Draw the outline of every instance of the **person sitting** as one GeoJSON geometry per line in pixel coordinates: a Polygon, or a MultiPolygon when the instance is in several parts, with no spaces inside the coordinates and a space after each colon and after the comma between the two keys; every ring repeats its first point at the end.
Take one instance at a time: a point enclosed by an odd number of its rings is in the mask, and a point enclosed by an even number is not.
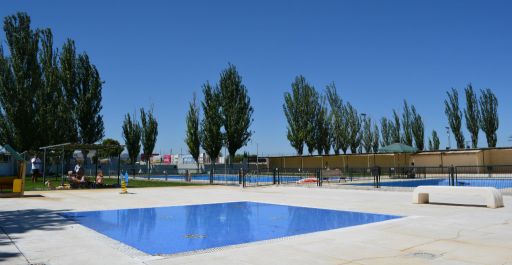
{"type": "Polygon", "coordinates": [[[78,170],[74,175],[72,171],[69,171],[68,174],[68,179],[71,186],[72,187],[77,188],[85,184],[86,182],[84,171],[83,167],[78,167],[77,170],[78,170]]]}
{"type": "Polygon", "coordinates": [[[102,186],[103,184],[103,177],[104,179],[103,173],[101,169],[99,169],[96,177],[95,185],[99,185],[102,186]]]}

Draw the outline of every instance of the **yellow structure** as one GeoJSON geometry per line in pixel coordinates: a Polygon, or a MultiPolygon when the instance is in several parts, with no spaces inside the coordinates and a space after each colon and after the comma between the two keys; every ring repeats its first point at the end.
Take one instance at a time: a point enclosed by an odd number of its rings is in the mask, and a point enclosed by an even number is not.
{"type": "Polygon", "coordinates": [[[386,167],[402,167],[411,166],[413,162],[415,167],[436,167],[459,166],[485,166],[512,165],[512,146],[505,148],[492,148],[476,149],[456,150],[428,151],[416,153],[399,153],[393,154],[387,153],[365,154],[329,155],[317,156],[281,156],[268,158],[269,168],[333,168],[357,168],[377,166],[386,167]]]}
{"type": "Polygon", "coordinates": [[[127,193],[127,188],[125,180],[123,180],[125,179],[121,180],[121,186],[122,192],[121,190],[120,194],[127,194],[128,192],[127,193]]]}
{"type": "Polygon", "coordinates": [[[12,185],[12,192],[8,193],[2,193],[1,192],[0,197],[22,197],[24,194],[24,187],[26,171],[26,162],[23,160],[18,160],[17,163],[18,170],[17,175],[16,177],[2,178],[4,179],[2,184],[12,185]]]}

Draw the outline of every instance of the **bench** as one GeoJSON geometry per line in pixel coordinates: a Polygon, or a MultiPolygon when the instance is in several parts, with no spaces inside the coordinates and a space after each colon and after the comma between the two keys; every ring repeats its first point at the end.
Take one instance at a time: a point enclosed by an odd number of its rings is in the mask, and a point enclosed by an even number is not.
{"type": "Polygon", "coordinates": [[[414,189],[413,194],[413,203],[422,204],[429,203],[429,194],[433,193],[438,194],[463,195],[475,195],[483,197],[486,201],[486,206],[490,208],[495,208],[504,207],[503,198],[501,192],[495,188],[491,187],[474,187],[452,186],[419,186],[414,189]]]}

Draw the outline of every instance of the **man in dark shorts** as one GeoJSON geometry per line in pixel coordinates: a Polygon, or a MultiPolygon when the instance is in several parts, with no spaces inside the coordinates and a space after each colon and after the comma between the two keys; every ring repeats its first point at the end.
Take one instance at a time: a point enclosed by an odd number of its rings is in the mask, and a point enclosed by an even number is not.
{"type": "Polygon", "coordinates": [[[32,179],[32,182],[36,182],[39,175],[40,175],[41,165],[41,161],[36,154],[31,160],[32,179]]]}

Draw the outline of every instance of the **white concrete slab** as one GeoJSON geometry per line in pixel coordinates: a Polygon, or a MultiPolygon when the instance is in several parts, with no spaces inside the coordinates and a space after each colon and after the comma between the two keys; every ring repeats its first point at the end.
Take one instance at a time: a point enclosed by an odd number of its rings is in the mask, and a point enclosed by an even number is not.
{"type": "MultiPolygon", "coordinates": [[[[430,204],[417,205],[410,202],[412,192],[332,189],[292,187],[270,187],[242,189],[238,187],[206,186],[202,187],[184,187],[131,189],[132,194],[120,195],[118,190],[86,190],[31,192],[27,194],[39,194],[45,197],[0,199],[0,226],[12,239],[16,245],[9,242],[0,229],[0,253],[16,253],[18,248],[31,263],[60,264],[147,264],[151,265],[172,264],[392,264],[512,264],[512,208],[508,207],[512,201],[512,197],[504,195],[505,207],[497,209],[476,207],[430,204]],[[289,238],[233,246],[209,252],[169,256],[154,256],[148,255],[60,217],[56,213],[63,211],[98,210],[196,204],[228,201],[252,201],[333,209],[402,215],[408,217],[396,220],[302,235],[289,238]]],[[[27,264],[26,260],[19,254],[6,257],[0,256],[0,264],[27,264]]]]}

